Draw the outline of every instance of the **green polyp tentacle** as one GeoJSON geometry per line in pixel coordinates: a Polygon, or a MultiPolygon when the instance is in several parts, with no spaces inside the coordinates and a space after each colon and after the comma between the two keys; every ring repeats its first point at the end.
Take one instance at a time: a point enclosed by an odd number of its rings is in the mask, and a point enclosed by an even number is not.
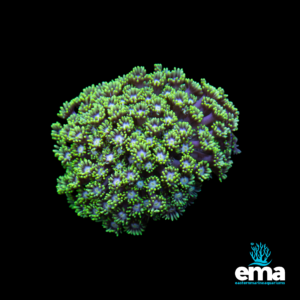
{"type": "Polygon", "coordinates": [[[153,160],[157,162],[157,164],[166,164],[166,163],[169,159],[169,154],[166,149],[162,146],[158,146],[153,149],[154,153],[153,156],[153,160]]]}
{"type": "Polygon", "coordinates": [[[85,158],[81,159],[78,165],[78,170],[77,174],[79,178],[87,178],[91,175],[93,171],[94,165],[92,161],[85,158]]]}
{"type": "Polygon", "coordinates": [[[171,204],[174,205],[179,208],[183,207],[185,205],[189,198],[189,193],[183,189],[180,188],[173,191],[172,192],[172,199],[171,204]]]}
{"type": "Polygon", "coordinates": [[[108,119],[109,121],[113,123],[113,124],[118,122],[119,118],[120,119],[128,113],[128,108],[125,106],[118,104],[117,105],[110,107],[107,109],[108,119]]]}
{"type": "Polygon", "coordinates": [[[52,151],[55,153],[55,157],[57,157],[59,161],[61,161],[64,165],[71,161],[72,159],[72,150],[68,147],[64,145],[61,146],[55,145],[55,149],[52,151]]]}
{"type": "Polygon", "coordinates": [[[105,120],[98,128],[99,135],[104,139],[104,138],[108,137],[113,127],[111,123],[107,120],[105,120]]]}
{"type": "Polygon", "coordinates": [[[133,164],[126,169],[124,169],[124,180],[125,184],[126,184],[130,186],[134,184],[140,177],[140,175],[135,165],[133,164]]]}
{"type": "Polygon", "coordinates": [[[126,142],[127,136],[128,135],[119,129],[115,129],[113,132],[112,130],[108,137],[109,138],[109,142],[115,146],[119,146],[119,147],[125,144],[126,142]]]}
{"type": "Polygon", "coordinates": [[[122,132],[126,134],[126,135],[130,135],[131,132],[135,129],[134,126],[134,122],[132,117],[123,116],[119,121],[117,124],[117,129],[122,132]]]}
{"type": "Polygon", "coordinates": [[[195,176],[192,174],[182,174],[179,180],[179,184],[181,188],[185,189],[189,189],[191,185],[192,186],[195,182],[195,176]]]}
{"type": "Polygon", "coordinates": [[[58,177],[57,182],[57,190],[58,194],[62,194],[67,193],[71,191],[71,189],[69,185],[69,174],[64,174],[66,175],[60,176],[58,177]]]}
{"type": "Polygon", "coordinates": [[[177,219],[182,215],[185,210],[184,208],[180,208],[175,206],[175,205],[170,203],[170,204],[167,205],[166,210],[163,214],[162,217],[163,218],[166,220],[170,220],[172,221],[177,219]]]}
{"type": "Polygon", "coordinates": [[[131,202],[127,208],[126,213],[128,214],[129,218],[141,218],[146,208],[143,206],[143,202],[141,198],[136,198],[135,201],[131,201],[131,202]]]}
{"type": "Polygon", "coordinates": [[[180,146],[176,149],[176,153],[186,155],[188,155],[194,152],[194,147],[192,143],[187,140],[186,140],[181,137],[182,142],[180,146]]]}
{"type": "Polygon", "coordinates": [[[103,222],[102,225],[106,230],[106,232],[112,232],[116,234],[117,237],[122,231],[122,227],[121,224],[118,223],[114,221],[115,220],[111,217],[107,217],[103,222]]]}
{"type": "Polygon", "coordinates": [[[159,137],[159,133],[160,135],[165,129],[164,123],[161,122],[159,118],[156,117],[149,120],[144,123],[144,126],[146,129],[145,133],[150,135],[153,136],[159,137]]]}
{"type": "Polygon", "coordinates": [[[174,151],[174,150],[178,149],[181,142],[180,135],[177,130],[174,129],[168,132],[168,133],[164,135],[164,138],[163,143],[166,148],[170,151],[174,151]]]}
{"type": "Polygon", "coordinates": [[[196,160],[189,155],[185,154],[186,155],[183,155],[180,161],[180,167],[183,173],[187,174],[191,174],[193,172],[196,161],[196,160]]]}
{"type": "Polygon", "coordinates": [[[102,198],[105,194],[105,188],[100,182],[96,181],[90,181],[85,187],[85,188],[88,193],[88,195],[89,199],[97,201],[95,200],[102,198]]]}
{"type": "Polygon", "coordinates": [[[125,183],[124,176],[123,172],[119,171],[115,171],[109,178],[108,176],[108,184],[110,188],[110,189],[114,190],[118,189],[124,185],[125,183]]]}
{"type": "Polygon", "coordinates": [[[190,106],[187,110],[187,112],[192,120],[195,122],[199,123],[203,120],[204,116],[203,112],[201,110],[194,106],[190,106]]]}
{"type": "Polygon", "coordinates": [[[158,177],[156,176],[150,176],[146,181],[145,188],[149,194],[154,193],[161,188],[160,181],[158,177]]]}
{"type": "Polygon", "coordinates": [[[114,190],[116,191],[111,191],[107,194],[105,195],[104,200],[105,201],[107,201],[108,205],[109,205],[113,208],[117,207],[118,206],[125,200],[121,193],[118,192],[118,190],[114,190]]]}
{"type": "Polygon", "coordinates": [[[106,82],[103,83],[102,88],[102,95],[106,97],[111,97],[111,96],[120,94],[122,89],[122,84],[119,80],[115,80],[108,83],[106,82]]]}
{"type": "Polygon", "coordinates": [[[149,197],[150,205],[147,207],[147,211],[150,215],[151,216],[159,214],[161,214],[166,211],[166,199],[161,195],[155,195],[157,196],[153,196],[149,197]]]}
{"type": "Polygon", "coordinates": [[[128,234],[137,235],[142,235],[142,233],[145,229],[145,225],[143,224],[141,219],[136,218],[132,218],[127,224],[124,228],[128,234]]]}
{"type": "Polygon", "coordinates": [[[134,115],[133,117],[138,121],[136,122],[140,121],[140,122],[145,120],[149,114],[150,112],[150,110],[147,104],[143,102],[140,102],[136,104],[133,106],[134,113],[134,115]]]}
{"type": "Polygon", "coordinates": [[[104,181],[104,180],[107,176],[109,172],[109,169],[105,167],[105,165],[99,162],[95,164],[93,169],[92,176],[96,180],[100,180],[104,181]]]}
{"type": "Polygon", "coordinates": [[[142,166],[142,169],[146,171],[146,172],[150,174],[155,170],[157,166],[154,162],[153,159],[150,158],[146,160],[142,166]]]}
{"type": "Polygon", "coordinates": [[[151,153],[149,147],[146,143],[145,141],[141,141],[140,139],[139,143],[134,144],[132,148],[131,149],[131,153],[135,162],[137,163],[141,163],[142,164],[149,160],[151,156],[151,153]]]}
{"type": "Polygon", "coordinates": [[[205,161],[202,161],[197,164],[195,174],[196,174],[198,179],[202,182],[207,179],[209,179],[211,172],[212,172],[210,168],[209,167],[209,163],[205,161]]]}
{"type": "Polygon", "coordinates": [[[163,182],[170,188],[171,187],[177,186],[177,185],[179,182],[180,175],[179,173],[179,169],[178,169],[173,166],[168,166],[170,167],[167,167],[163,170],[162,175],[161,177],[163,182]]]}
{"type": "Polygon", "coordinates": [[[59,141],[61,138],[60,132],[62,128],[62,125],[58,122],[51,124],[52,131],[51,132],[52,139],[57,140],[55,141],[59,141]]]}
{"type": "Polygon", "coordinates": [[[178,89],[180,85],[184,83],[185,79],[185,74],[183,71],[183,69],[175,68],[174,69],[174,70],[166,72],[166,76],[168,84],[176,89],[178,89]]]}
{"type": "Polygon", "coordinates": [[[178,122],[177,124],[176,122],[175,128],[180,135],[181,140],[187,140],[191,138],[192,138],[194,131],[192,128],[192,126],[186,122],[178,122]]]}
{"type": "Polygon", "coordinates": [[[82,204],[75,204],[74,208],[76,213],[79,217],[86,218],[88,217],[88,211],[86,210],[86,206],[82,204]]]}
{"type": "Polygon", "coordinates": [[[80,180],[77,175],[77,173],[74,169],[73,173],[70,169],[66,174],[68,174],[68,185],[70,189],[71,190],[78,189],[80,186],[80,180]]]}
{"type": "Polygon", "coordinates": [[[174,126],[178,120],[178,118],[175,113],[176,112],[170,111],[165,111],[164,113],[164,117],[162,119],[163,124],[164,122],[165,128],[172,128],[172,126],[174,126]]]}
{"type": "Polygon", "coordinates": [[[126,213],[127,206],[122,206],[124,207],[117,206],[114,211],[115,211],[114,215],[113,216],[114,221],[119,224],[125,225],[127,224],[129,220],[129,216],[127,212],[126,213]]]}
{"type": "Polygon", "coordinates": [[[104,145],[104,141],[101,136],[99,132],[95,131],[93,133],[88,135],[87,138],[87,142],[88,150],[86,151],[90,151],[91,156],[92,155],[95,155],[101,150],[104,145]],[[95,152],[96,150],[96,154],[95,152]]]}

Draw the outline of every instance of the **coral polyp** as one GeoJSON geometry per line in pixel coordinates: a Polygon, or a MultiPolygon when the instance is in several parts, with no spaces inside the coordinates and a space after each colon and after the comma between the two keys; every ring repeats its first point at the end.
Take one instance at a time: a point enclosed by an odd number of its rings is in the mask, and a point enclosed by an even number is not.
{"type": "Polygon", "coordinates": [[[239,113],[221,87],[217,89],[202,79],[199,83],[186,77],[182,69],[169,70],[160,64],[155,64],[153,73],[147,74],[145,67],[136,67],[129,73],[109,82],[104,82],[84,88],[78,97],[63,103],[57,115],[67,124],[53,123],[51,135],[57,144],[53,150],[66,172],[57,179],[57,194],[66,194],[69,206],[78,216],[102,223],[107,232],[112,232],[118,235],[123,232],[139,236],[144,232],[149,220],[176,220],[185,212],[186,208],[194,203],[204,181],[211,179],[213,174],[221,181],[226,179],[228,170],[232,167],[231,155],[240,153],[234,133],[238,128],[239,113]]]}

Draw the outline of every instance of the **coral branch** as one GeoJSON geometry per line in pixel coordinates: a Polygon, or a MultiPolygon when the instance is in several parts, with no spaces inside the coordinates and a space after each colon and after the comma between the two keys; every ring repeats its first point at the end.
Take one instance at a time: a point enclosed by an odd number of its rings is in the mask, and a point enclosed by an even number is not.
{"type": "Polygon", "coordinates": [[[200,109],[201,108],[201,104],[203,97],[204,96],[200,97],[199,101],[198,99],[197,102],[193,105],[196,107],[200,109]]]}
{"type": "Polygon", "coordinates": [[[208,125],[214,122],[215,120],[216,122],[216,119],[213,113],[210,113],[210,114],[206,116],[202,119],[201,124],[208,125]]]}
{"type": "Polygon", "coordinates": [[[179,167],[180,163],[180,161],[175,159],[172,161],[172,165],[177,168],[179,167]]]}

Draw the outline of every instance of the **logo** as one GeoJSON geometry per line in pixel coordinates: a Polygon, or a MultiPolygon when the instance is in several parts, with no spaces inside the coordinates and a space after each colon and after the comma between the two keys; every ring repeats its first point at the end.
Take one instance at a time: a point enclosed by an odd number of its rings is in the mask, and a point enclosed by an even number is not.
{"type": "Polygon", "coordinates": [[[254,246],[254,243],[251,243],[251,247],[252,251],[250,253],[251,258],[254,262],[250,263],[247,268],[242,266],[237,268],[235,272],[235,277],[240,281],[235,283],[236,284],[285,284],[285,270],[283,267],[279,267],[271,268],[267,266],[272,262],[272,260],[268,261],[271,254],[271,252],[267,246],[262,244],[254,246]],[[267,282],[263,282],[263,275],[265,271],[267,275],[267,282]],[[254,275],[256,271],[258,281],[254,283],[254,275]],[[248,267],[253,265],[258,267],[248,267]]]}
{"type": "MultiPolygon", "coordinates": [[[[249,253],[254,261],[254,263],[248,265],[254,265],[265,266],[269,265],[271,261],[269,262],[267,262],[267,260],[271,253],[268,248],[260,243],[260,247],[257,243],[255,248],[251,246],[252,250],[254,251],[249,253]],[[263,258],[264,256],[264,260],[263,258]]],[[[254,245],[254,243],[251,243],[251,245],[254,245]]]]}

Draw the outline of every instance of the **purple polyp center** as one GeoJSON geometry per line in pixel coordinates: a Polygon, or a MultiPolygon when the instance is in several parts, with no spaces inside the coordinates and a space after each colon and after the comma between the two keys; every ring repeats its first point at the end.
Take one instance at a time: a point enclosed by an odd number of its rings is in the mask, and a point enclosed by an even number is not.
{"type": "Polygon", "coordinates": [[[113,181],[114,186],[115,185],[119,183],[120,181],[120,179],[119,178],[115,178],[113,181]]]}
{"type": "Polygon", "coordinates": [[[133,191],[128,192],[128,195],[127,195],[129,199],[130,199],[134,198],[135,194],[135,192],[133,191]]]}
{"type": "Polygon", "coordinates": [[[111,226],[116,229],[117,227],[118,229],[118,225],[114,222],[113,223],[112,221],[111,226]]]}
{"type": "Polygon", "coordinates": [[[190,165],[189,160],[188,162],[187,160],[183,162],[184,166],[189,166],[190,165]]]}
{"type": "Polygon", "coordinates": [[[110,154],[106,156],[106,160],[109,161],[111,161],[113,159],[113,155],[111,154],[110,154]]]}
{"type": "Polygon", "coordinates": [[[129,172],[127,175],[127,179],[133,178],[134,174],[133,172],[129,172]]]}
{"type": "Polygon", "coordinates": [[[112,206],[110,205],[109,205],[106,201],[103,205],[103,207],[106,209],[108,209],[112,206]]]}
{"type": "Polygon", "coordinates": [[[141,157],[145,157],[146,156],[146,152],[142,150],[141,149],[138,153],[138,156],[141,157]]]}
{"type": "Polygon", "coordinates": [[[94,187],[96,188],[93,188],[93,192],[96,193],[101,192],[101,191],[98,187],[94,187]]]}
{"type": "Polygon", "coordinates": [[[175,196],[176,199],[180,199],[182,197],[182,193],[178,192],[180,193],[176,193],[175,196]]]}
{"type": "Polygon", "coordinates": [[[150,181],[149,184],[150,189],[151,188],[155,188],[156,186],[156,181],[150,181]]]}
{"type": "Polygon", "coordinates": [[[91,168],[90,166],[85,166],[84,171],[85,172],[89,172],[91,168]]]}
{"type": "Polygon", "coordinates": [[[99,145],[100,140],[101,139],[98,138],[94,139],[94,145],[99,145]]]}
{"type": "Polygon", "coordinates": [[[78,152],[81,153],[83,152],[84,148],[83,146],[79,146],[78,148],[78,152]]]}
{"type": "Polygon", "coordinates": [[[124,212],[120,212],[119,215],[119,216],[121,219],[125,219],[126,215],[124,212]]]}
{"type": "Polygon", "coordinates": [[[183,177],[182,179],[181,177],[181,181],[183,184],[187,184],[188,182],[189,181],[187,177],[183,177]]]}
{"type": "Polygon", "coordinates": [[[120,135],[116,135],[115,140],[119,142],[122,142],[123,141],[123,137],[120,135]]]}
{"type": "Polygon", "coordinates": [[[133,206],[133,210],[136,212],[140,211],[140,204],[137,204],[133,206]]]}
{"type": "Polygon", "coordinates": [[[167,176],[168,179],[172,179],[174,174],[175,173],[168,173],[167,176]]]}
{"type": "Polygon", "coordinates": [[[154,208],[158,208],[162,205],[161,204],[159,201],[155,200],[154,205],[153,204],[154,208]]]}
{"type": "Polygon", "coordinates": [[[158,158],[163,160],[164,158],[164,157],[163,153],[159,152],[158,154],[157,152],[157,156],[158,158]]]}

